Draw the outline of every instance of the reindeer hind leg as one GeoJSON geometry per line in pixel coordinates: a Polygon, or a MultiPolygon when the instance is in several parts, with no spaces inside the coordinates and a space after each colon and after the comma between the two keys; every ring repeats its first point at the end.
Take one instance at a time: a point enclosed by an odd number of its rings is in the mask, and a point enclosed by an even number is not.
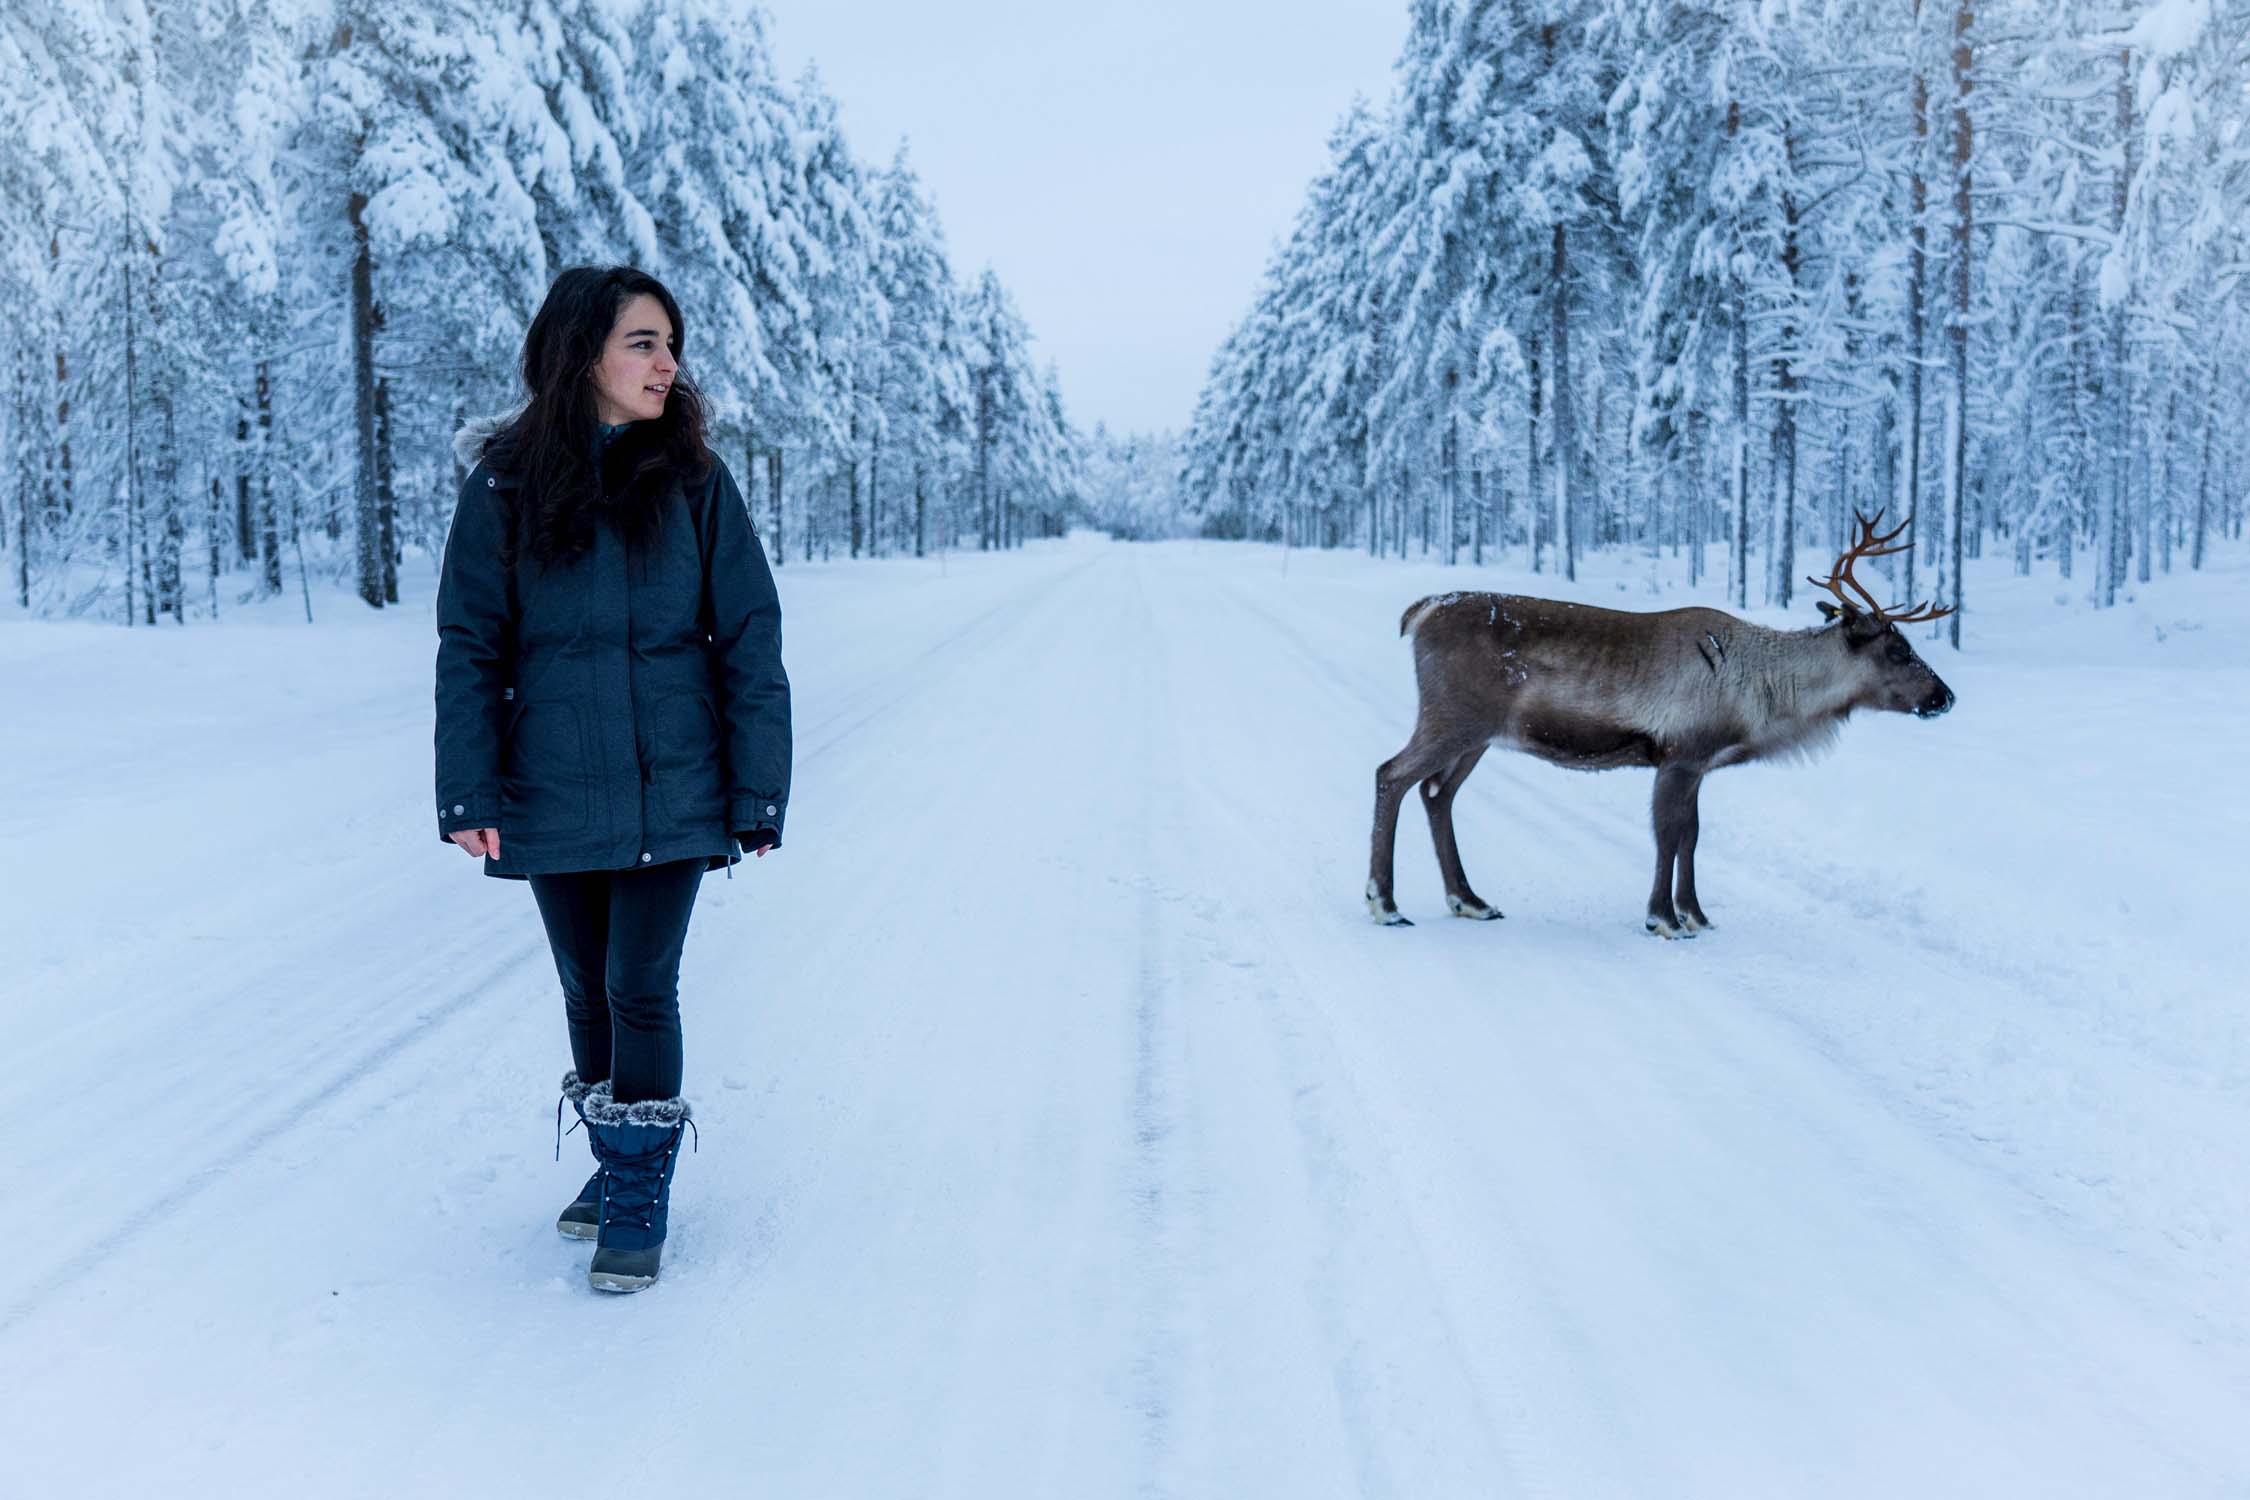
{"type": "Polygon", "coordinates": [[[1440,761],[1426,748],[1419,727],[1414,738],[1396,755],[1378,767],[1375,780],[1375,799],[1369,875],[1364,895],[1371,918],[1381,926],[1412,926],[1396,907],[1394,896],[1396,826],[1405,791],[1437,768],[1440,761]]]}

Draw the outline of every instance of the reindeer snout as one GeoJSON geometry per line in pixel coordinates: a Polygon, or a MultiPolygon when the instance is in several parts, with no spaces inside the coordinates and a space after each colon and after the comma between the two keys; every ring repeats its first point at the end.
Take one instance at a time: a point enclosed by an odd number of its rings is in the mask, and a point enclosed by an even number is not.
{"type": "Polygon", "coordinates": [[[1937,681],[1933,692],[1918,705],[1915,711],[1917,716],[1927,718],[1942,715],[1952,707],[1955,701],[1955,696],[1951,689],[1941,681],[1937,681]]]}

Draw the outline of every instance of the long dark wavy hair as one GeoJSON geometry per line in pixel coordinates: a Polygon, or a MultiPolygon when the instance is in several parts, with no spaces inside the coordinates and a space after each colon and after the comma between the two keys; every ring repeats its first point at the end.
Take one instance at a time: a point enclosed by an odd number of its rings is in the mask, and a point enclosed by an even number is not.
{"type": "Polygon", "coordinates": [[[593,546],[597,515],[608,514],[632,549],[644,545],[660,526],[667,483],[676,476],[684,489],[704,479],[713,460],[705,439],[706,405],[686,363],[687,328],[675,299],[657,279],[630,266],[574,266],[557,275],[525,337],[520,368],[529,403],[492,436],[483,456],[495,467],[522,476],[502,562],[527,554],[545,569],[574,560],[593,546]],[[594,458],[599,424],[591,375],[625,303],[641,293],[659,300],[674,327],[673,357],[679,362],[661,418],[634,422],[604,450],[598,469],[594,458]]]}

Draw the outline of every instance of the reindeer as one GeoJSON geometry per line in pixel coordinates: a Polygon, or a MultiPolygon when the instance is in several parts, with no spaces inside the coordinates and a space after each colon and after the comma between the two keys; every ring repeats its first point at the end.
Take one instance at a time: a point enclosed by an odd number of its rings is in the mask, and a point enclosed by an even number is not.
{"type": "Polygon", "coordinates": [[[1933,718],[1952,707],[1955,695],[1917,655],[1898,626],[1951,614],[1950,608],[1881,606],[1851,573],[1856,561],[1903,551],[1909,520],[1882,534],[1877,517],[1858,516],[1858,535],[1826,579],[1807,579],[1836,597],[1818,602],[1827,624],[1798,631],[1773,630],[1706,607],[1632,613],[1539,598],[1479,592],[1426,596],[1404,611],[1399,633],[1412,639],[1419,693],[1417,726],[1405,748],[1378,767],[1367,905],[1378,924],[1408,926],[1393,898],[1395,827],[1405,789],[1419,782],[1452,915],[1488,921],[1504,915],[1473,893],[1463,870],[1452,819],[1453,799],[1489,747],[1498,744],[1582,771],[1642,765],[1656,770],[1652,807],[1657,859],[1645,930],[1666,938],[1690,937],[1713,926],[1698,902],[1694,877],[1700,780],[1718,767],[1817,751],[1830,745],[1854,709],[1880,709],[1933,718]]]}

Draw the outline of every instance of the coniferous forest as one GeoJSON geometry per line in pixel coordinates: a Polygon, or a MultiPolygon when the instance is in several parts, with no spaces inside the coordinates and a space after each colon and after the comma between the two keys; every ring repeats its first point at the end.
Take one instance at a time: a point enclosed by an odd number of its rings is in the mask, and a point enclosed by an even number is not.
{"type": "Polygon", "coordinates": [[[0,274],[7,289],[1,409],[7,588],[20,608],[141,623],[202,617],[321,578],[349,581],[372,607],[398,602],[398,569],[436,556],[461,479],[448,438],[463,420],[512,404],[521,336],[554,274],[571,264],[629,262],[664,278],[689,319],[683,364],[711,400],[715,444],[737,473],[774,561],[1009,546],[1061,528],[1079,463],[1052,369],[1033,365],[1029,330],[995,274],[958,275],[905,144],[880,168],[856,156],[816,73],[777,78],[763,10],[722,0],[514,0],[64,0],[5,11],[0,44],[0,274]]]}
{"type": "Polygon", "coordinates": [[[1620,547],[1683,553],[1692,576],[1709,553],[1733,604],[1782,603],[1848,539],[1854,510],[1915,518],[1913,550],[1887,561],[1898,594],[1964,606],[1963,561],[1999,549],[2020,573],[2051,569],[2105,607],[2131,579],[2201,564],[2214,538],[2240,535],[2248,424],[2236,388],[2246,348],[2250,139],[2244,132],[2250,10],[2198,0],[1490,0],[1414,0],[1388,105],[1351,109],[1252,303],[1215,357],[1184,447],[1182,498],[1210,530],[1473,562],[1502,551],[1569,577],[1587,552],[1620,547]]]}
{"type": "Polygon", "coordinates": [[[14,11],[0,30],[0,264],[14,316],[6,321],[3,506],[9,590],[21,608],[143,622],[217,612],[323,576],[395,602],[398,568],[442,539],[459,476],[446,436],[516,385],[511,362],[532,309],[562,267],[628,260],[666,278],[690,316],[688,359],[775,560],[992,548],[1090,521],[1124,537],[1185,532],[1472,562],[1499,556],[1572,578],[1588,552],[1630,547],[1723,571],[1735,605],[1784,604],[1847,536],[1854,511],[1914,519],[1912,549],[1884,562],[1899,595],[1966,606],[1941,626],[1958,644],[1973,602],[1964,562],[2002,551],[2018,572],[2048,569],[2096,605],[2241,533],[2249,426],[2228,377],[2246,352],[2249,13],[2210,0],[1412,0],[1385,103],[1353,101],[1253,297],[1214,355],[1187,433],[1080,431],[1066,417],[1057,372],[1031,355],[1032,332],[989,269],[971,279],[949,263],[937,207],[900,144],[886,167],[855,156],[822,84],[778,78],[765,12],[726,0],[85,0],[14,11]]]}

